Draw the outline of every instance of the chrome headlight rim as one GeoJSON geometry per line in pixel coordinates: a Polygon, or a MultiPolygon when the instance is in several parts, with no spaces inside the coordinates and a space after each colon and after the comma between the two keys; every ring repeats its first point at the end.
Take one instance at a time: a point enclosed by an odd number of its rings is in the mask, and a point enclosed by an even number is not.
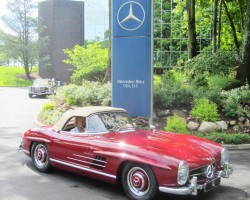
{"type": "Polygon", "coordinates": [[[184,160],[183,160],[179,163],[178,170],[177,181],[179,185],[185,185],[187,182],[189,175],[189,167],[186,161],[184,160]]]}

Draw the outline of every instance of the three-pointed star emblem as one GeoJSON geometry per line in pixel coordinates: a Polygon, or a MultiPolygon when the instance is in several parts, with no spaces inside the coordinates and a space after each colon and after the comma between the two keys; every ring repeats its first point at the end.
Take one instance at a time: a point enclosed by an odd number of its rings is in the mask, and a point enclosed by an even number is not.
{"type": "Polygon", "coordinates": [[[144,9],[140,3],[134,1],[130,1],[125,3],[119,8],[117,15],[118,24],[124,29],[130,31],[136,30],[137,29],[143,24],[145,17],[145,13],[144,9]]]}
{"type": "Polygon", "coordinates": [[[142,21],[138,19],[133,13],[133,9],[132,2],[130,2],[130,4],[129,15],[120,22],[121,23],[125,22],[126,21],[131,19],[136,21],[140,22],[142,21]]]}

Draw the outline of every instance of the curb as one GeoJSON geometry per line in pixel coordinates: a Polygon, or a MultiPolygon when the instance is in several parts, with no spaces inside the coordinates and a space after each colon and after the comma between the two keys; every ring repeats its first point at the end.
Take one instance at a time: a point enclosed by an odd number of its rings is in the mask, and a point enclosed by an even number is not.
{"type": "MultiPolygon", "coordinates": [[[[250,144],[244,144],[236,145],[226,144],[221,145],[225,147],[229,150],[250,150],[250,144]]],[[[38,127],[41,127],[45,125],[43,124],[40,122],[39,122],[38,118],[38,114],[37,114],[34,119],[33,123],[38,127]]]]}
{"type": "Polygon", "coordinates": [[[38,117],[39,113],[37,114],[36,114],[33,121],[34,125],[35,125],[39,128],[45,125],[43,124],[40,122],[39,123],[38,117]]]}
{"type": "Polygon", "coordinates": [[[222,145],[230,150],[250,150],[250,144],[246,144],[234,145],[226,144],[224,145],[222,145]]]}

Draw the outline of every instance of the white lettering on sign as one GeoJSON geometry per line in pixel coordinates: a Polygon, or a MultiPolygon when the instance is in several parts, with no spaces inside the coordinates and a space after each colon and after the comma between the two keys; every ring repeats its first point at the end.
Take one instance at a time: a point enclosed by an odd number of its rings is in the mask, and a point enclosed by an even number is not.
{"type": "Polygon", "coordinates": [[[125,88],[129,88],[134,89],[138,88],[146,83],[145,82],[144,80],[119,80],[121,79],[117,80],[117,85],[118,83],[121,87],[125,88]]]}

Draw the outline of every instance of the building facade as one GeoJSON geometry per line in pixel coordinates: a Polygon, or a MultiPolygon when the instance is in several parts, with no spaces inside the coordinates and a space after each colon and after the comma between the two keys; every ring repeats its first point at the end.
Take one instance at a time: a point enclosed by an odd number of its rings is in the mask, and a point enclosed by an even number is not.
{"type": "Polygon", "coordinates": [[[39,37],[43,38],[47,37],[48,39],[46,43],[41,50],[40,55],[40,62],[47,56],[47,60],[39,63],[39,73],[41,77],[46,78],[54,78],[64,83],[70,83],[70,76],[73,70],[73,67],[64,63],[63,60],[67,59],[67,56],[64,54],[63,49],[69,48],[69,49],[73,48],[76,44],[80,45],[84,45],[84,1],[54,0],[47,0],[39,3],[38,10],[38,16],[42,25],[43,29],[40,33],[39,37]]]}

